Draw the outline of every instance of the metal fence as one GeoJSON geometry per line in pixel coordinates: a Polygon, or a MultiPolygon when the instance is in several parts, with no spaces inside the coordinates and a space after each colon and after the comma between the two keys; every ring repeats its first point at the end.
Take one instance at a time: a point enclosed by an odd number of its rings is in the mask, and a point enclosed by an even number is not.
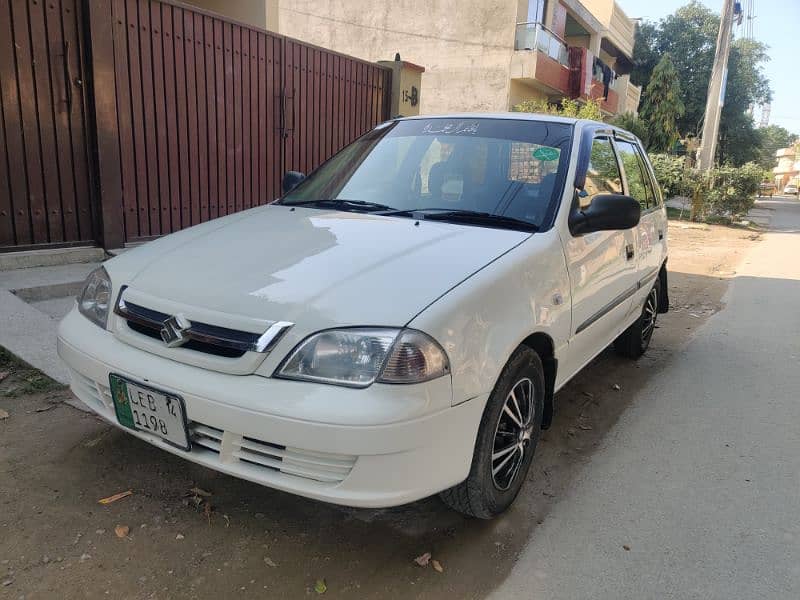
{"type": "Polygon", "coordinates": [[[225,19],[217,15],[167,0],[0,0],[0,90],[2,94],[0,140],[0,249],[100,241],[107,247],[148,239],[276,199],[285,170],[310,171],[348,143],[389,117],[391,74],[389,69],[225,19]]]}
{"type": "Polygon", "coordinates": [[[310,171],[345,145],[388,117],[389,69],[181,6],[152,0],[112,0],[114,62],[125,234],[126,242],[156,236],[274,200],[279,195],[280,179],[286,170],[310,171]]]}
{"type": "Polygon", "coordinates": [[[83,243],[96,239],[91,201],[91,176],[87,116],[84,89],[85,80],[83,6],[79,0],[0,0],[0,247],[24,248],[83,243]]]}

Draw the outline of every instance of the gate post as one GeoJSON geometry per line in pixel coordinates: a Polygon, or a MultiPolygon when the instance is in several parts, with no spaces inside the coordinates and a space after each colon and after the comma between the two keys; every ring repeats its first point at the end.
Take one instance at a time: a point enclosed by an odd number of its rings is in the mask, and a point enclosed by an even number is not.
{"type": "Polygon", "coordinates": [[[420,114],[420,98],[421,78],[425,68],[416,64],[401,60],[398,52],[394,61],[378,61],[379,65],[390,68],[392,72],[391,85],[391,98],[389,118],[401,116],[415,116],[420,114]]]}
{"type": "Polygon", "coordinates": [[[99,240],[105,249],[121,248],[125,241],[121,173],[118,136],[117,106],[114,64],[113,32],[114,28],[111,4],[108,0],[88,0],[89,73],[91,78],[89,88],[89,126],[91,133],[91,151],[96,173],[93,200],[98,227],[99,240]]]}

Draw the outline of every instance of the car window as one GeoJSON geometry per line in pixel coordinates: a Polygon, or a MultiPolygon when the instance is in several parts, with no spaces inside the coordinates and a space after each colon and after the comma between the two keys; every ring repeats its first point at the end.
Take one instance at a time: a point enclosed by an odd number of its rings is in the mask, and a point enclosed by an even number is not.
{"type": "Polygon", "coordinates": [[[628,195],[639,201],[642,210],[646,210],[655,206],[655,200],[653,190],[645,173],[641,158],[638,153],[635,145],[629,142],[622,141],[618,141],[617,145],[625,172],[628,195]]]}
{"type": "Polygon", "coordinates": [[[660,189],[652,171],[648,164],[644,150],[639,145],[637,148],[637,153],[640,159],[640,164],[645,175],[645,181],[652,193],[653,201],[653,206],[660,206],[663,204],[663,200],[660,189]]]}
{"type": "Polygon", "coordinates": [[[601,194],[619,194],[622,190],[620,169],[610,139],[604,137],[593,140],[584,190],[587,194],[579,199],[581,208],[587,208],[594,196],[601,194]]]}
{"type": "Polygon", "coordinates": [[[571,133],[570,125],[545,122],[490,119],[415,119],[387,123],[379,126],[337,154],[281,200],[281,204],[308,203],[323,199],[380,203],[395,212],[419,210],[470,211],[508,217],[527,222],[539,228],[552,221],[557,200],[562,197],[571,133]]]}

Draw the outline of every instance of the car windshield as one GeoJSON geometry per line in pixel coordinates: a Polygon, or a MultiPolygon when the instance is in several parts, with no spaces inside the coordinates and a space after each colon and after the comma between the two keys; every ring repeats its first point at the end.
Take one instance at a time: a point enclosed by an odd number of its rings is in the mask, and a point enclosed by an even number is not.
{"type": "Polygon", "coordinates": [[[379,126],[344,149],[323,165],[281,200],[282,204],[415,216],[423,213],[437,219],[485,226],[510,227],[516,222],[530,225],[531,231],[545,227],[554,212],[555,200],[563,189],[572,129],[569,124],[533,120],[433,118],[389,122],[379,126]],[[481,217],[470,222],[470,215],[481,217]]]}

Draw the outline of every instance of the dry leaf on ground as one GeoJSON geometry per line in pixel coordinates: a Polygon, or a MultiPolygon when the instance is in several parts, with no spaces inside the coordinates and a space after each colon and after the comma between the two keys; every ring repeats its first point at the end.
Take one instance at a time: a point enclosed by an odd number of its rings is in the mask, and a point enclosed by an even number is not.
{"type": "Polygon", "coordinates": [[[443,573],[444,570],[443,567],[439,561],[435,559],[434,558],[431,562],[431,563],[435,571],[439,573],[443,573]]]}
{"type": "Polygon", "coordinates": [[[0,409],[0,420],[4,420],[8,418],[9,418],[9,413],[3,409],[0,409]]]}
{"type": "Polygon", "coordinates": [[[189,490],[192,494],[199,496],[207,497],[211,497],[212,493],[209,492],[197,487],[194,487],[189,490]]]}
{"type": "Polygon", "coordinates": [[[10,375],[10,372],[8,371],[4,371],[0,372],[0,383],[10,375]]]}
{"type": "Polygon", "coordinates": [[[418,566],[422,567],[426,567],[429,563],[431,559],[431,552],[425,552],[425,553],[415,558],[414,561],[418,566]]]}
{"type": "Polygon", "coordinates": [[[264,563],[268,566],[274,568],[278,567],[277,566],[277,565],[271,558],[267,557],[264,558],[264,563]]]}
{"type": "Polygon", "coordinates": [[[124,538],[128,536],[130,530],[129,526],[125,525],[117,525],[115,528],[115,533],[118,538],[124,538]]]}
{"type": "Polygon", "coordinates": [[[128,491],[121,492],[105,498],[101,499],[97,502],[103,505],[107,505],[117,501],[128,496],[132,495],[132,490],[126,490],[128,491]]]}
{"type": "Polygon", "coordinates": [[[314,589],[314,591],[318,594],[323,594],[327,591],[327,587],[326,583],[324,579],[318,579],[315,584],[314,589]]]}

